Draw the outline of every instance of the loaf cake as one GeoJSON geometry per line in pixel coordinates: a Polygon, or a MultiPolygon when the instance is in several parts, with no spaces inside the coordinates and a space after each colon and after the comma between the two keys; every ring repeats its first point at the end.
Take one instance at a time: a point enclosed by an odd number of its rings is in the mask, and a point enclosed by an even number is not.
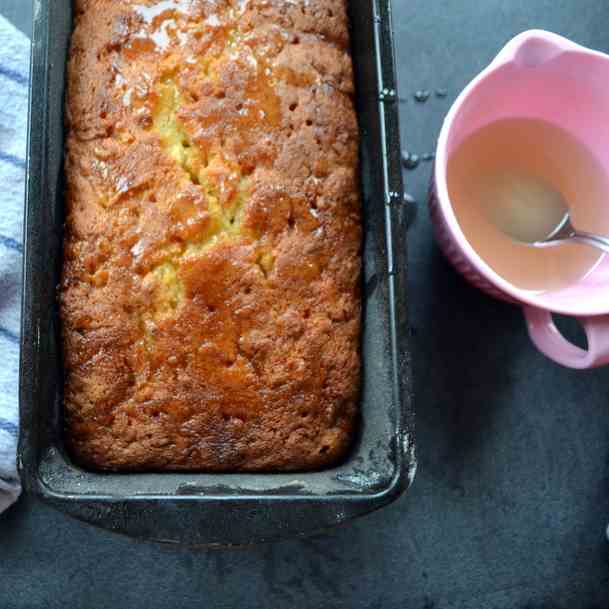
{"type": "Polygon", "coordinates": [[[75,460],[88,468],[114,470],[282,471],[316,469],[336,462],[347,451],[357,416],[359,374],[361,228],[358,186],[358,136],[345,0],[77,0],[67,76],[66,216],[63,272],[59,291],[63,340],[66,442],[75,460]]]}

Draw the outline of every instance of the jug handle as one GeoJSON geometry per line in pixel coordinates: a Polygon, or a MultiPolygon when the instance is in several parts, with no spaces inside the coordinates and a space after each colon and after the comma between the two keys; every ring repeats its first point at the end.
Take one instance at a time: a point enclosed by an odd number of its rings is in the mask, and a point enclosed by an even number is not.
{"type": "Polygon", "coordinates": [[[551,312],[531,306],[524,306],[523,310],[530,338],[537,348],[550,359],[566,367],[577,369],[585,369],[597,367],[609,363],[609,315],[605,315],[585,317],[576,317],[583,327],[588,343],[588,350],[583,349],[573,344],[562,335],[554,323],[551,312]]]}

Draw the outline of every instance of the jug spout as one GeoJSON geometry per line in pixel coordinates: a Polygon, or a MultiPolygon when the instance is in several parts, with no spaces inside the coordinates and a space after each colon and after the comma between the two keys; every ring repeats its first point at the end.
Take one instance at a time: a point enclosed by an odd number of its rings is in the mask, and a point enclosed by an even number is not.
{"type": "Polygon", "coordinates": [[[501,65],[511,63],[524,68],[534,68],[546,64],[565,52],[575,50],[585,50],[581,46],[559,35],[543,30],[530,30],[522,33],[509,41],[492,62],[491,67],[495,68],[501,65]]]}

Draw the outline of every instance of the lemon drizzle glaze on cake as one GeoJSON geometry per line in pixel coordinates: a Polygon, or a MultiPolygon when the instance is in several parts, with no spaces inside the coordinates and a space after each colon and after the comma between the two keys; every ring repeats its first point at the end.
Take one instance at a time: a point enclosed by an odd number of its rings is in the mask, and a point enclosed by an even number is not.
{"type": "Polygon", "coordinates": [[[358,392],[359,272],[359,211],[357,191],[357,128],[351,99],[353,88],[343,2],[252,0],[247,2],[168,0],[145,3],[82,1],[73,43],[68,104],[71,131],[68,140],[68,221],[62,297],[67,368],[66,403],[72,446],[84,461],[107,468],[295,469],[317,467],[338,457],[347,447],[358,392]],[[110,14],[90,15],[104,5],[110,14]],[[95,358],[105,365],[92,369],[95,358]]]}
{"type": "MultiPolygon", "coordinates": [[[[156,285],[159,293],[156,317],[163,316],[175,310],[183,296],[184,291],[176,272],[176,261],[184,255],[198,255],[221,240],[256,238],[252,231],[242,231],[240,213],[247,195],[247,176],[242,174],[240,164],[222,157],[222,151],[209,146],[204,152],[194,142],[181,117],[189,111],[174,75],[179,66],[171,64],[167,71],[161,72],[154,90],[150,91],[148,87],[141,87],[140,99],[147,100],[152,107],[153,129],[160,137],[165,150],[188,175],[193,183],[201,188],[205,195],[209,217],[209,228],[193,240],[186,241],[183,248],[170,247],[167,258],[150,270],[145,280],[145,285],[156,285]]],[[[245,91],[246,97],[237,105],[237,114],[233,121],[235,128],[247,131],[248,126],[261,123],[271,128],[277,125],[280,111],[277,97],[273,91],[272,71],[262,56],[257,56],[238,28],[238,20],[248,2],[239,3],[240,11],[229,7],[223,14],[211,13],[201,22],[189,23],[187,10],[191,4],[191,0],[165,0],[151,5],[134,5],[133,10],[142,20],[141,27],[132,34],[130,42],[125,47],[124,55],[129,60],[134,53],[169,52],[171,47],[184,45],[190,36],[221,40],[225,46],[201,59],[187,58],[186,64],[200,70],[214,87],[214,64],[222,61],[239,62],[252,68],[245,91]]],[[[272,252],[260,250],[255,260],[266,277],[272,268],[273,256],[272,252]]],[[[123,95],[124,106],[131,107],[133,89],[128,89],[123,95]]],[[[118,70],[116,82],[123,84],[125,80],[118,70]]],[[[137,242],[132,251],[136,256],[140,248],[137,242]]],[[[223,100],[224,92],[220,88],[219,98],[223,100]]],[[[218,120],[227,118],[219,115],[218,120]]]]}

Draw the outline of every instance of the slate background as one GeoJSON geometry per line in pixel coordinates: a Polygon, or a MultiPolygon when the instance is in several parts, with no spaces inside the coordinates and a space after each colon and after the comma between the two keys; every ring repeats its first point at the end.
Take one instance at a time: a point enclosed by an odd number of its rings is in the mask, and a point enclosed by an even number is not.
{"type": "MultiPolygon", "coordinates": [[[[562,370],[544,359],[530,346],[519,311],[478,294],[450,270],[434,246],[424,204],[430,164],[426,162],[406,174],[408,189],[420,203],[409,234],[411,315],[416,379],[419,469],[410,493],[388,508],[322,536],[245,550],[217,551],[177,550],[129,540],[76,522],[26,497],[0,518],[0,606],[7,609],[102,608],[181,608],[455,609],[609,609],[609,547],[604,534],[609,517],[609,368],[583,373],[562,370]]],[[[403,142],[414,152],[429,152],[452,99],[512,35],[531,27],[544,27],[609,53],[609,2],[601,0],[394,0],[394,20],[399,69],[403,142]],[[411,96],[416,89],[446,87],[449,96],[417,104],[411,96]]],[[[32,10],[28,0],[0,0],[0,11],[29,34],[32,10]]],[[[576,337],[576,327],[566,323],[565,332],[576,337]]]]}

